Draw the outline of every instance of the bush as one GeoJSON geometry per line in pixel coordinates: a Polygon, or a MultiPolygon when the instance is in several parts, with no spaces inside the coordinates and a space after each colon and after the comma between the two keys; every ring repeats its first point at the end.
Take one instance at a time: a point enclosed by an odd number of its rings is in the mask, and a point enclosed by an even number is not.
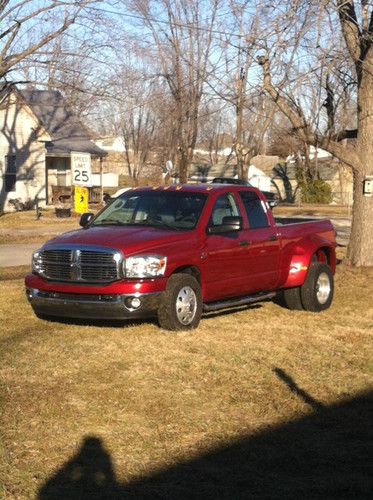
{"type": "Polygon", "coordinates": [[[303,203],[326,204],[331,203],[332,199],[332,193],[330,185],[324,181],[320,179],[313,180],[309,178],[300,182],[301,196],[301,200],[303,203]]]}

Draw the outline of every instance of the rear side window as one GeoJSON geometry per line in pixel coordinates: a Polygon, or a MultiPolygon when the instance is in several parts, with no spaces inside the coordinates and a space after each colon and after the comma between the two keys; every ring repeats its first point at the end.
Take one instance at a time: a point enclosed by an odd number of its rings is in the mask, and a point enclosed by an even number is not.
{"type": "Polygon", "coordinates": [[[221,196],[217,199],[213,208],[212,213],[209,224],[211,226],[218,226],[224,224],[224,218],[228,216],[236,216],[240,215],[236,202],[232,194],[229,193],[221,196]]]}
{"type": "Polygon", "coordinates": [[[248,220],[250,228],[254,229],[267,227],[269,226],[267,217],[266,212],[264,208],[264,202],[262,202],[255,192],[249,191],[243,191],[239,193],[239,194],[244,205],[248,220]]]}

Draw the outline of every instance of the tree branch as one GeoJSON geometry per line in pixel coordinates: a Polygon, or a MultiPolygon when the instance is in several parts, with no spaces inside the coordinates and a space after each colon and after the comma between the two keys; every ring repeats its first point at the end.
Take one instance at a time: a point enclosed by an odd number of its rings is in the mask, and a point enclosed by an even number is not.
{"type": "Polygon", "coordinates": [[[362,168],[359,156],[351,146],[345,146],[328,137],[322,136],[312,131],[309,125],[305,120],[303,115],[300,115],[300,111],[295,109],[291,101],[280,94],[273,85],[271,80],[269,60],[266,56],[261,56],[257,58],[258,62],[262,67],[263,73],[263,87],[280,109],[290,121],[293,127],[293,131],[301,140],[310,145],[316,146],[320,146],[337,158],[351,167],[355,171],[361,171],[362,168]]]}
{"type": "Polygon", "coordinates": [[[26,58],[30,55],[34,53],[40,48],[47,44],[51,41],[59,36],[68,29],[68,27],[74,23],[76,19],[77,14],[70,18],[66,18],[62,26],[56,31],[46,36],[42,40],[35,44],[31,46],[27,49],[17,54],[12,55],[4,58],[3,66],[1,69],[0,77],[2,72],[6,73],[10,68],[26,58]]]}

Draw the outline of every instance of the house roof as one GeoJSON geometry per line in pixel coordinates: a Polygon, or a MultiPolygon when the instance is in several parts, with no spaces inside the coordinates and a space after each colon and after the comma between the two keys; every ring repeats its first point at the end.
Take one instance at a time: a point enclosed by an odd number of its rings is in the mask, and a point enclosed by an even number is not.
{"type": "Polygon", "coordinates": [[[106,155],[107,153],[96,145],[91,139],[89,131],[84,126],[77,116],[69,109],[64,98],[60,92],[55,90],[19,90],[19,92],[26,103],[31,109],[51,137],[51,141],[46,143],[47,154],[54,155],[63,155],[70,154],[72,151],[89,153],[93,155],[101,157],[106,155]]]}

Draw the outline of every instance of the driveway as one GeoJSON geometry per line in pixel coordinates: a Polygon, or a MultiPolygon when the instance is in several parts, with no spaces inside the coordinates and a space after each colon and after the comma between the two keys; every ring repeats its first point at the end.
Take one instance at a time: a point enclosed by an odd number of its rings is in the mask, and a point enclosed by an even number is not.
{"type": "Polygon", "coordinates": [[[40,244],[35,243],[33,244],[10,244],[0,245],[0,267],[8,267],[24,265],[31,265],[31,261],[32,253],[40,247],[40,244]]]}

